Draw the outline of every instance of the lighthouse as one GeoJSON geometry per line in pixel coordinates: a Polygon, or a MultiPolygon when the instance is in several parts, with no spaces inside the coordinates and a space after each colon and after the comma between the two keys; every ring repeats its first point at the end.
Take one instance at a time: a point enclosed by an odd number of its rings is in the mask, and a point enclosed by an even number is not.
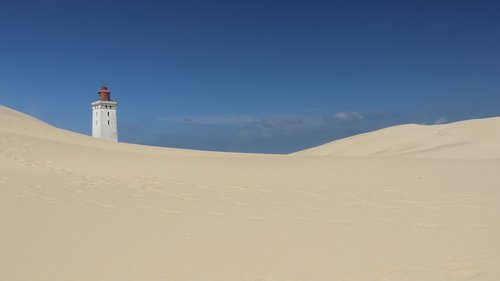
{"type": "Polygon", "coordinates": [[[118,140],[116,111],[117,105],[116,101],[111,100],[110,95],[111,93],[106,86],[102,86],[98,92],[99,100],[92,102],[92,136],[98,138],[111,141],[117,142],[118,140]]]}

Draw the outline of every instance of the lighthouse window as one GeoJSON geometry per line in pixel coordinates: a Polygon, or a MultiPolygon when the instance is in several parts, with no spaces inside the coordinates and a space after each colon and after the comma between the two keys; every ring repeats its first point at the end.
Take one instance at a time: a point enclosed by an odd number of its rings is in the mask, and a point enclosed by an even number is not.
{"type": "Polygon", "coordinates": [[[110,116],[110,112],[107,112],[107,116],[109,117],[110,116]]]}
{"type": "Polygon", "coordinates": [[[108,121],[108,125],[110,125],[110,121],[108,119],[107,123],[108,121]]]}

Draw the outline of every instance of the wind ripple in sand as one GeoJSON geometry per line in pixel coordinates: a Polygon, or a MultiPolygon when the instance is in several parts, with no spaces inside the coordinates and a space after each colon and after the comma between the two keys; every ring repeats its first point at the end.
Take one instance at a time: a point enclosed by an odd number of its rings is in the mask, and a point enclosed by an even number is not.
{"type": "Polygon", "coordinates": [[[500,274],[500,195],[498,187],[500,182],[500,129],[500,118],[453,124],[453,131],[440,127],[403,126],[359,136],[293,155],[260,155],[188,151],[106,142],[56,129],[24,115],[0,107],[0,280],[17,281],[122,280],[313,281],[319,280],[360,281],[461,281],[465,280],[498,281],[500,274]]]}

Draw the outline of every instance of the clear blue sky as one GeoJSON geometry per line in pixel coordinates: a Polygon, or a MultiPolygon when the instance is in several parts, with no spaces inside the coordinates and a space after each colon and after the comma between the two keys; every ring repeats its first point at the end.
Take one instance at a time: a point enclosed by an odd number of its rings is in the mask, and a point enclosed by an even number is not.
{"type": "Polygon", "coordinates": [[[105,82],[118,102],[119,134],[121,141],[155,145],[229,151],[285,153],[313,146],[339,138],[391,125],[411,122],[429,124],[500,115],[500,1],[230,1],[105,1],[1,0],[0,5],[0,104],[25,112],[61,128],[87,134],[91,131],[91,101],[96,100],[99,87],[105,82]]]}

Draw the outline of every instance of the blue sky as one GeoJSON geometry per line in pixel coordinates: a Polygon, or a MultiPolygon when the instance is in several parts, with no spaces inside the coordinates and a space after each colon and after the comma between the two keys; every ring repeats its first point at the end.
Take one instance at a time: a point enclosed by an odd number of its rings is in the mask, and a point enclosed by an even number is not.
{"type": "Polygon", "coordinates": [[[401,123],[422,123],[429,124],[500,115],[500,1],[181,1],[45,1],[1,0],[0,5],[0,104],[25,112],[61,128],[87,134],[92,130],[90,102],[97,98],[97,90],[105,82],[118,102],[119,136],[121,141],[153,145],[227,151],[287,153],[351,135],[401,123]]]}

